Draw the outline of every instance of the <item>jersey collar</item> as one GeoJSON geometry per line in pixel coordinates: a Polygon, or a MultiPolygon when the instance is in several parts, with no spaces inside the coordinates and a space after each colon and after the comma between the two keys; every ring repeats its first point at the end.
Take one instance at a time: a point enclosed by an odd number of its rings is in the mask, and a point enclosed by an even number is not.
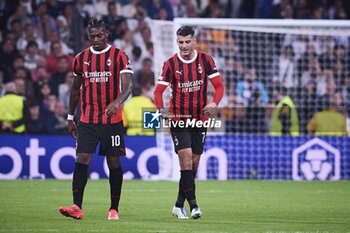
{"type": "Polygon", "coordinates": [[[109,43],[106,48],[100,51],[97,51],[93,49],[93,46],[90,47],[90,51],[95,54],[101,54],[107,52],[111,47],[111,46],[109,43]]]}
{"type": "Polygon", "coordinates": [[[191,63],[196,60],[197,56],[197,50],[194,50],[194,55],[192,59],[188,60],[185,59],[181,57],[180,52],[177,53],[178,58],[184,63],[191,63]]]}

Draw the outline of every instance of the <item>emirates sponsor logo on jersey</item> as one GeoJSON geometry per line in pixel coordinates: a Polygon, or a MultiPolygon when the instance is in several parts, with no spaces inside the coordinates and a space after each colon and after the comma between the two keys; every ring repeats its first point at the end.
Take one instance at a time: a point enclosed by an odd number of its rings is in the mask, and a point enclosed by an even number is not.
{"type": "Polygon", "coordinates": [[[178,83],[178,88],[181,88],[181,92],[183,93],[199,91],[201,88],[202,83],[203,85],[203,80],[197,80],[195,81],[188,81],[184,83],[178,83]]]}
{"type": "Polygon", "coordinates": [[[108,82],[110,76],[112,76],[112,73],[109,71],[105,71],[97,72],[99,71],[96,71],[92,72],[84,72],[84,76],[87,78],[89,78],[89,80],[91,83],[96,82],[108,82]]]}

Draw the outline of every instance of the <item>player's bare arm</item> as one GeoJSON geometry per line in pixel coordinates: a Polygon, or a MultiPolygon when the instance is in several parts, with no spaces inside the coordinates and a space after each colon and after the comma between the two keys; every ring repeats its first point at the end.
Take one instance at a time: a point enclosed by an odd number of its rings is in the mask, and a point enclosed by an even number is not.
{"type": "MultiPolygon", "coordinates": [[[[74,115],[75,109],[78,102],[79,101],[80,89],[81,86],[83,81],[83,77],[80,75],[76,77],[75,77],[70,94],[69,107],[69,115],[74,115]]],[[[72,118],[71,120],[68,120],[68,131],[75,139],[77,136],[76,125],[72,118]]]]}
{"type": "Polygon", "coordinates": [[[106,107],[106,111],[105,112],[107,116],[110,116],[116,113],[118,108],[129,96],[131,92],[132,88],[132,74],[130,73],[122,73],[121,76],[121,95],[115,100],[106,107]]]}

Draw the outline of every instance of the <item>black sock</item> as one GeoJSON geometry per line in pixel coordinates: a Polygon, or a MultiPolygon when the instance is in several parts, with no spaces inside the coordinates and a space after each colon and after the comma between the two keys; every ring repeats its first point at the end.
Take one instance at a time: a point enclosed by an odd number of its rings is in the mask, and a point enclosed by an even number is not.
{"type": "Polygon", "coordinates": [[[84,191],[87,181],[88,177],[88,165],[83,164],[79,163],[75,163],[75,167],[73,175],[72,189],[73,195],[73,203],[82,208],[82,204],[84,191]]]}
{"type": "Polygon", "coordinates": [[[194,179],[192,170],[182,170],[181,173],[181,178],[180,180],[182,188],[186,198],[187,199],[190,206],[190,207],[191,212],[193,208],[197,208],[198,207],[195,196],[194,189],[194,179]]]}
{"type": "Polygon", "coordinates": [[[110,185],[110,192],[111,204],[110,209],[115,209],[118,211],[119,204],[121,192],[121,190],[123,179],[123,174],[121,166],[117,167],[119,168],[110,169],[109,181],[110,185]]]}
{"type": "Polygon", "coordinates": [[[193,188],[194,192],[193,190],[194,194],[194,198],[196,201],[196,186],[195,179],[197,172],[197,170],[193,170],[193,188]]]}
{"type": "Polygon", "coordinates": [[[179,185],[179,189],[177,199],[175,205],[175,207],[182,208],[184,207],[184,203],[186,199],[185,195],[181,186],[181,180],[180,178],[179,185]]]}

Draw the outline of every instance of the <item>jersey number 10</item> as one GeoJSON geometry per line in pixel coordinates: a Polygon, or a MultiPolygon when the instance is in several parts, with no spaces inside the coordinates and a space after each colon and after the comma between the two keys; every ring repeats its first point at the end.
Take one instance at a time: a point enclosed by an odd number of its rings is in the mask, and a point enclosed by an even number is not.
{"type": "Polygon", "coordinates": [[[119,146],[120,144],[120,136],[118,135],[114,135],[116,136],[111,136],[112,147],[119,146]]]}

